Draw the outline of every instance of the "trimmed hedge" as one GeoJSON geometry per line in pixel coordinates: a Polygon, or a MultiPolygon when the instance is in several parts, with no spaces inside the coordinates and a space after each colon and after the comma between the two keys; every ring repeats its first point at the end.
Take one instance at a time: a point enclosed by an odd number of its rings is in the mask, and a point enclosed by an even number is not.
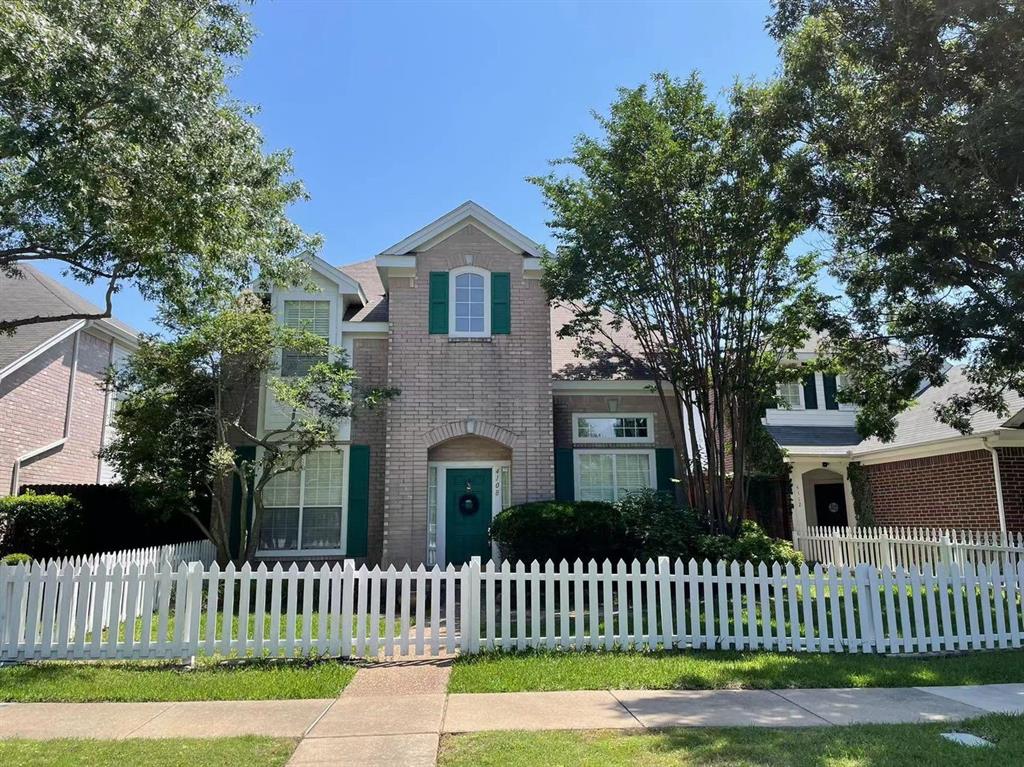
{"type": "Polygon", "coordinates": [[[47,494],[39,495],[31,493],[0,498],[0,554],[23,552],[37,560],[63,556],[76,539],[82,537],[84,522],[81,504],[70,495],[47,494]]]}
{"type": "Polygon", "coordinates": [[[725,561],[777,562],[799,564],[803,559],[789,542],[770,537],[755,521],[744,521],[737,537],[709,534],[707,528],[692,510],[678,507],[670,495],[651,490],[632,493],[616,504],[591,501],[541,501],[511,507],[499,513],[492,522],[490,534],[505,560],[530,562],[590,560],[645,560],[665,556],[671,559],[725,561]]]}
{"type": "Polygon", "coordinates": [[[497,544],[504,558],[513,561],[538,562],[580,559],[584,561],[609,559],[616,560],[627,555],[628,548],[625,544],[626,530],[618,510],[611,504],[594,501],[540,501],[514,506],[500,512],[491,523],[490,538],[497,544]]]}

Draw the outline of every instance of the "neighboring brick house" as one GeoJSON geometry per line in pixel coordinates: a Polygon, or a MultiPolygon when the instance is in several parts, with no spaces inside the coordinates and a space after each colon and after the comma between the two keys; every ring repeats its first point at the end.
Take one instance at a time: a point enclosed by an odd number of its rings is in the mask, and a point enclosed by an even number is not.
{"type": "MultiPolygon", "coordinates": [[[[23,326],[12,335],[0,335],[0,495],[15,494],[20,486],[33,484],[104,483],[113,480],[113,472],[97,456],[101,447],[108,438],[112,396],[102,385],[107,369],[137,347],[137,332],[115,319],[71,319],[23,326]]],[[[21,278],[0,274],[0,318],[102,313],[100,309],[28,265],[20,265],[21,278]]]]}
{"type": "MultiPolygon", "coordinates": [[[[614,499],[640,486],[670,488],[676,462],[658,398],[640,380],[615,380],[625,374],[622,365],[584,363],[572,353],[573,342],[556,337],[566,313],[550,307],[541,283],[541,247],[473,202],[468,202],[367,261],[335,268],[318,259],[312,266],[319,292],[274,291],[270,303],[283,323],[309,327],[348,352],[363,385],[388,385],[402,392],[379,412],[360,412],[339,433],[340,448],[317,451],[298,475],[286,475],[268,488],[260,555],[275,558],[324,559],[356,557],[386,564],[462,562],[470,556],[491,554],[486,532],[492,515],[511,504],[556,497],[614,499]]],[[[259,417],[263,428],[272,429],[278,416],[270,392],[263,393],[259,417]]],[[[293,364],[285,353],[281,362],[285,375],[293,364]]]]}
{"type": "MultiPolygon", "coordinates": [[[[894,439],[886,444],[876,438],[862,440],[854,429],[856,408],[837,402],[836,393],[844,381],[817,373],[802,384],[784,387],[779,394],[791,407],[766,411],[765,423],[769,432],[785,450],[791,467],[793,528],[799,532],[813,525],[857,526],[854,484],[849,475],[850,464],[858,464],[865,479],[863,493],[871,503],[874,525],[916,526],[984,530],[1024,531],[1024,398],[1011,392],[1007,394],[1009,417],[981,411],[972,417],[973,432],[967,436],[935,420],[934,406],[970,389],[961,368],[952,367],[945,385],[922,390],[913,406],[899,416],[894,439]]],[[[815,356],[812,347],[797,354],[806,360],[815,356]]]]}

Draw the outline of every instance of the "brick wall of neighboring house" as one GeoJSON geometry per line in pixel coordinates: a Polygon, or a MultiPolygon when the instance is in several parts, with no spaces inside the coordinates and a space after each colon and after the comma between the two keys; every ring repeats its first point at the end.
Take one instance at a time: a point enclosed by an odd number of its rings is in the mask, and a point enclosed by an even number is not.
{"type": "MultiPolygon", "coordinates": [[[[386,410],[387,405],[373,410],[358,409],[352,419],[351,444],[368,445],[370,449],[370,484],[367,562],[380,562],[383,534],[384,477],[386,410]]],[[[359,376],[358,385],[368,388],[387,386],[388,344],[387,339],[355,338],[353,342],[352,364],[359,376]]]]}
{"type": "MultiPolygon", "coordinates": [[[[75,337],[69,337],[0,381],[0,496],[10,492],[14,461],[18,456],[61,439],[63,432],[75,337]]],[[[83,331],[79,333],[80,343],[70,433],[64,446],[21,465],[18,485],[50,483],[96,483],[99,465],[97,453],[101,445],[106,396],[100,385],[110,360],[111,342],[83,331]]]]}
{"type": "Polygon", "coordinates": [[[1008,530],[1024,532],[1024,447],[998,448],[1001,480],[1003,493],[1004,507],[1008,530]]]}
{"type": "Polygon", "coordinates": [[[512,503],[551,498],[554,488],[550,359],[550,319],[546,296],[539,280],[523,278],[523,254],[510,250],[470,224],[429,249],[417,253],[415,278],[393,278],[389,285],[389,384],[401,388],[402,394],[388,406],[387,423],[385,512],[382,561],[386,563],[424,562],[426,551],[427,452],[447,434],[465,433],[467,420],[476,421],[477,434],[492,434],[504,438],[512,456],[512,503]],[[486,339],[456,339],[428,333],[429,273],[466,266],[471,259],[472,265],[492,271],[507,272],[511,275],[511,333],[486,339]]]}
{"type": "MultiPolygon", "coordinates": [[[[995,530],[999,528],[998,512],[991,454],[984,449],[866,466],[874,507],[875,522],[879,525],[894,525],[947,527],[961,529],[995,530]]],[[[1021,481],[1020,458],[1015,456],[1018,468],[1008,467],[1007,473],[1017,482],[1021,481]]],[[[1004,477],[1004,486],[1010,480],[1004,477]]]]}

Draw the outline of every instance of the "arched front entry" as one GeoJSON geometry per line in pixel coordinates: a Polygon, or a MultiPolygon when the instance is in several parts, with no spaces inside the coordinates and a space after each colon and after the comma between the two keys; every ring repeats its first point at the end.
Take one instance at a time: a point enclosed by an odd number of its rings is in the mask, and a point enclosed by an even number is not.
{"type": "Polygon", "coordinates": [[[849,526],[852,509],[848,509],[846,489],[843,475],[830,469],[819,468],[804,473],[802,479],[808,525],[843,527],[849,526]]]}
{"type": "Polygon", "coordinates": [[[428,564],[460,565],[476,555],[487,561],[494,554],[487,534],[493,516],[509,504],[512,451],[509,447],[491,439],[473,434],[467,434],[436,444],[428,450],[427,556],[428,564]]]}

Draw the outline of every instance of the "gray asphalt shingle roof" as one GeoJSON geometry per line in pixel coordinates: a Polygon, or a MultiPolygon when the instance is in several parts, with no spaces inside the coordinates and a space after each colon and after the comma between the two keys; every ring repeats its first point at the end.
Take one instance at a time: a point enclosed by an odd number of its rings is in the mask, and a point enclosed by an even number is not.
{"type": "Polygon", "coordinates": [[[809,426],[775,425],[767,425],[766,429],[776,442],[783,447],[795,446],[812,447],[852,447],[862,440],[854,427],[831,427],[809,426]]]}
{"type": "MultiPolygon", "coordinates": [[[[971,385],[960,366],[955,366],[950,369],[947,382],[941,386],[928,388],[918,395],[917,403],[898,417],[895,438],[890,442],[883,442],[877,438],[870,438],[857,443],[856,452],[907,446],[961,436],[957,430],[936,420],[934,407],[936,403],[945,402],[953,395],[967,393],[971,385]]],[[[977,412],[970,420],[974,433],[984,432],[999,428],[1014,415],[1024,409],[1024,398],[1012,391],[1005,394],[1010,415],[1002,416],[990,411],[977,412]]]]}
{"type": "MultiPolygon", "coordinates": [[[[0,272],[0,319],[11,319],[40,315],[44,316],[77,313],[102,314],[101,309],[28,264],[19,264],[22,277],[13,277],[0,272]]],[[[20,326],[13,335],[0,334],[0,369],[14,362],[55,336],[74,325],[78,320],[59,321],[20,326]]],[[[112,317],[109,321],[126,332],[137,335],[137,331],[112,317]]]]}

